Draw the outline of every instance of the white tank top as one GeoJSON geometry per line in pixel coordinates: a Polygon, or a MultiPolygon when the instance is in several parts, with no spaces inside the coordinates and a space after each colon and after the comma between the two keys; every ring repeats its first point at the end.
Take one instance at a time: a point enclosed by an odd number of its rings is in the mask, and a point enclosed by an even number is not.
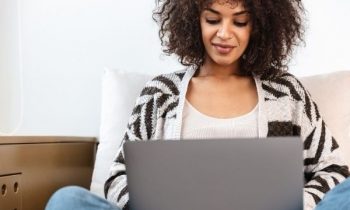
{"type": "Polygon", "coordinates": [[[240,137],[243,138],[249,138],[258,137],[258,108],[259,102],[253,110],[246,114],[238,117],[223,119],[208,116],[200,112],[195,108],[186,100],[184,106],[182,120],[181,139],[195,139],[230,138],[240,137]]]}

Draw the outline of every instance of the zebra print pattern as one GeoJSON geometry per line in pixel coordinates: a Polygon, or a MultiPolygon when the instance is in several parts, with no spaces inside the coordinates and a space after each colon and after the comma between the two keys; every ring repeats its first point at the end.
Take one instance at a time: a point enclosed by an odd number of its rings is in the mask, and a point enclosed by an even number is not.
{"type": "MultiPolygon", "coordinates": [[[[154,136],[157,118],[176,118],[176,109],[179,102],[178,98],[180,93],[179,90],[179,86],[185,74],[185,70],[174,74],[162,75],[156,77],[146,84],[139,97],[131,114],[123,140],[123,144],[126,141],[149,140],[154,136]]],[[[123,150],[121,148],[111,170],[112,171],[111,175],[105,184],[105,196],[114,203],[118,204],[118,206],[124,210],[129,208],[128,202],[129,198],[126,182],[125,163],[123,150]]]]}
{"type": "MultiPolygon", "coordinates": [[[[267,136],[300,136],[304,141],[304,170],[306,183],[304,188],[305,200],[310,208],[315,207],[318,202],[322,199],[325,193],[349,176],[348,168],[338,158],[338,145],[330,133],[321,117],[317,106],[303,86],[294,76],[288,73],[284,73],[275,78],[265,78],[261,77],[261,87],[265,101],[263,103],[266,108],[268,129],[267,136]]],[[[186,73],[186,70],[174,73],[157,76],[144,87],[137,101],[129,121],[123,142],[128,141],[148,140],[153,139],[158,131],[157,129],[162,129],[165,121],[177,118],[176,111],[179,106],[179,97],[185,97],[184,90],[181,89],[181,83],[186,73]]],[[[121,147],[111,169],[111,174],[105,185],[105,194],[108,200],[116,204],[123,209],[129,209],[128,201],[129,197],[127,186],[125,169],[124,154],[121,147]]]]}
{"type": "MultiPolygon", "coordinates": [[[[323,198],[324,194],[336,185],[343,181],[349,174],[348,167],[344,165],[339,160],[340,165],[325,161],[332,159],[337,160],[337,148],[339,147],[335,139],[331,135],[320,115],[317,105],[311,98],[310,94],[306,91],[302,84],[292,75],[288,73],[284,73],[278,78],[267,80],[262,79],[263,83],[262,87],[267,94],[265,100],[268,107],[270,102],[273,107],[273,102],[287,98],[293,103],[299,104],[302,108],[300,117],[301,121],[286,118],[275,119],[268,122],[268,136],[301,136],[304,141],[304,171],[306,183],[304,189],[306,196],[311,197],[313,203],[308,205],[305,209],[313,208],[323,198]]],[[[275,105],[274,111],[279,110],[275,105]]],[[[295,112],[293,116],[299,116],[295,112]]],[[[307,201],[307,197],[304,199],[307,201]]]]}

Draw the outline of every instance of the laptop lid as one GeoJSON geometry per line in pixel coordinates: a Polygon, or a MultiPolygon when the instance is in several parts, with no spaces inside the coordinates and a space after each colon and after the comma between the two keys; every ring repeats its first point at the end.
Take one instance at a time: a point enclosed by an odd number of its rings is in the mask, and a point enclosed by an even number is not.
{"type": "Polygon", "coordinates": [[[203,140],[157,141],[137,142],[128,142],[124,145],[131,210],[226,210],[230,209],[247,210],[303,210],[303,151],[301,138],[289,137],[282,138],[255,139],[203,140]]]}

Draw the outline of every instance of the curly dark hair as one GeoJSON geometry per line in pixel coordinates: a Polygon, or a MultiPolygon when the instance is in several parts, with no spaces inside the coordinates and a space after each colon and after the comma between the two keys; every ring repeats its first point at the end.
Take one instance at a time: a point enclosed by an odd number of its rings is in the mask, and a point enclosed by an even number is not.
{"type": "Polygon", "coordinates": [[[248,46],[240,63],[241,70],[246,73],[253,73],[257,75],[268,75],[273,76],[284,71],[288,70],[288,63],[293,52],[293,48],[301,42],[303,42],[304,30],[303,21],[305,12],[301,0],[160,0],[156,0],[157,7],[153,12],[153,18],[160,26],[159,35],[163,48],[163,52],[168,55],[175,54],[179,57],[179,62],[186,66],[194,66],[198,68],[203,65],[205,56],[205,48],[201,36],[200,15],[204,8],[216,1],[233,4],[241,1],[251,16],[253,30],[250,39],[248,46]]]}

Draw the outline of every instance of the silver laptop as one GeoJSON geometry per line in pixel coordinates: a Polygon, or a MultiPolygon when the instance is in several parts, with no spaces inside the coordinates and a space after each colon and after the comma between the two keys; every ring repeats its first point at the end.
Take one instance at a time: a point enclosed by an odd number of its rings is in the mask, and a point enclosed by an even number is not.
{"type": "Polygon", "coordinates": [[[254,139],[204,140],[176,140],[137,142],[128,142],[124,145],[131,210],[259,210],[303,210],[303,148],[301,138],[291,137],[254,139]]]}

